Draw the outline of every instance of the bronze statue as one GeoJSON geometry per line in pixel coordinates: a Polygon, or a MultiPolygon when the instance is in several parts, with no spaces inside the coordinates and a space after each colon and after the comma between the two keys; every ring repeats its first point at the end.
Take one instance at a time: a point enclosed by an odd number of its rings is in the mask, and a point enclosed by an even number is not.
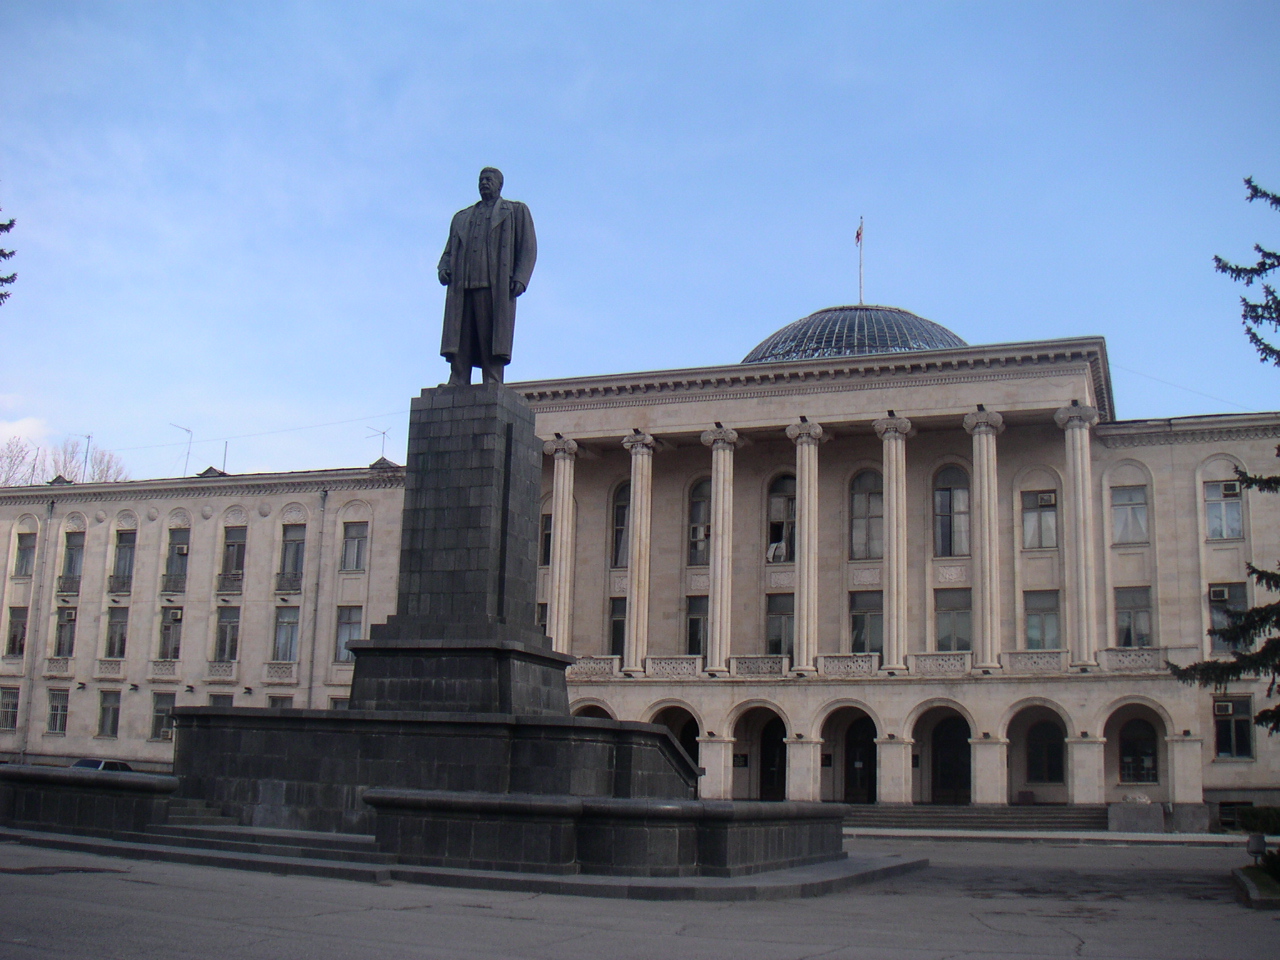
{"type": "Polygon", "coordinates": [[[452,219],[447,245],[437,267],[440,282],[447,287],[441,354],[451,365],[450,385],[470,384],[472,367],[481,367],[484,382],[503,382],[504,366],[510,362],[515,320],[515,301],[527,287],[536,259],[537,249],[533,221],[525,203],[501,198],[503,175],[497,168],[486,167],[479,173],[479,202],[458,212],[452,219]]]}

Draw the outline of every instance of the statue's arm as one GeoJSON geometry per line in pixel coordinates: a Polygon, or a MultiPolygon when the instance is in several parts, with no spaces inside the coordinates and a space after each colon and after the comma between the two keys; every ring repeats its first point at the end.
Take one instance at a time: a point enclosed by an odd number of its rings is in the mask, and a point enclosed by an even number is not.
{"type": "Polygon", "coordinates": [[[450,225],[450,229],[444,250],[438,264],[438,277],[442,285],[448,285],[452,275],[451,252],[457,217],[456,213],[450,225]]]}
{"type": "Polygon", "coordinates": [[[536,236],[531,215],[526,205],[519,203],[515,211],[514,259],[512,273],[512,296],[519,296],[527,287],[536,262],[537,252],[536,236]]]}

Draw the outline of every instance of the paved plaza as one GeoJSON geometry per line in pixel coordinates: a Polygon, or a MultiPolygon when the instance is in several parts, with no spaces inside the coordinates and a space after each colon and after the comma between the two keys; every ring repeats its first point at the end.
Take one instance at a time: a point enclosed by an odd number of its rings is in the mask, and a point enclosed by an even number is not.
{"type": "Polygon", "coordinates": [[[1280,957],[1280,916],[1242,908],[1233,898],[1227,873],[1245,860],[1242,850],[1220,848],[1075,846],[1071,845],[893,840],[856,842],[858,852],[928,856],[934,865],[923,871],[823,898],[752,903],[658,903],[445,889],[399,883],[386,886],[114,859],[6,844],[0,845],[0,958],[188,958],[310,960],[423,958],[593,960],[616,958],[727,960],[1014,958],[1238,958],[1246,960],[1280,957]]]}

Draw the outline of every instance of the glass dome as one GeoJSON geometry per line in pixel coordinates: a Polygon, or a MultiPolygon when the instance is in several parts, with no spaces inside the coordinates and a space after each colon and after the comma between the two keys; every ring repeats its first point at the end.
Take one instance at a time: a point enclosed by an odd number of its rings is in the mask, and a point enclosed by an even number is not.
{"type": "Polygon", "coordinates": [[[744,359],[744,363],[783,361],[966,347],[966,342],[944,327],[907,311],[893,307],[866,305],[827,308],[792,323],[771,335],[754,348],[744,359]]]}

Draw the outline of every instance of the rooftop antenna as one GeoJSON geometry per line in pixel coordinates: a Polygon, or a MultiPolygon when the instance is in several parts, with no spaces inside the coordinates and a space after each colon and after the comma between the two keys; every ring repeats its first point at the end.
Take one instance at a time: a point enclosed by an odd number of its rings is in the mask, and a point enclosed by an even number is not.
{"type": "Polygon", "coordinates": [[[226,473],[227,457],[227,453],[229,442],[229,440],[224,440],[224,454],[222,464],[222,469],[223,473],[226,473]]]}
{"type": "Polygon", "coordinates": [[[863,217],[860,216],[859,223],[855,238],[856,245],[858,249],[859,261],[859,305],[864,305],[863,282],[863,217]]]}
{"type": "Polygon", "coordinates": [[[89,463],[90,451],[92,439],[92,435],[74,435],[86,439],[86,446],[81,480],[84,482],[89,482],[89,463]]]}
{"type": "Polygon", "coordinates": [[[189,467],[189,460],[192,442],[193,433],[191,429],[172,423],[168,425],[184,431],[188,434],[188,442],[184,461],[183,476],[187,476],[189,467]]]}
{"type": "Polygon", "coordinates": [[[378,430],[368,426],[365,428],[372,432],[365,438],[370,438],[374,435],[380,435],[381,439],[381,457],[385,459],[385,445],[389,428],[385,430],[378,430]]]}

